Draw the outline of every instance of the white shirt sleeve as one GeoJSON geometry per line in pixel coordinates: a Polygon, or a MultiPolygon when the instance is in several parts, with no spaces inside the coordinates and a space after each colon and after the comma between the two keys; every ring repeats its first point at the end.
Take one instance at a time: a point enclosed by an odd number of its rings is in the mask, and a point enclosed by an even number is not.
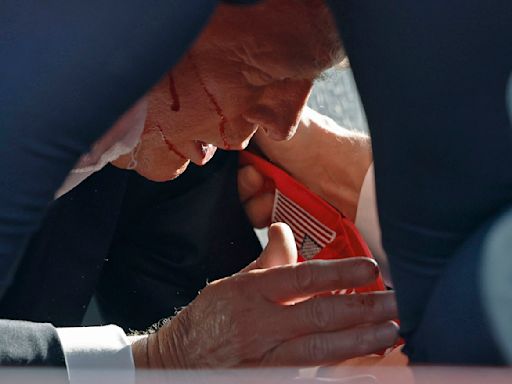
{"type": "Polygon", "coordinates": [[[98,375],[102,371],[107,371],[115,376],[115,382],[121,382],[129,384],[135,384],[135,371],[131,345],[123,330],[117,326],[113,325],[106,325],[108,326],[86,327],[56,328],[63,350],[67,368],[69,380],[71,384],[90,384],[92,376],[98,375]]]}
{"type": "Polygon", "coordinates": [[[355,220],[355,224],[366,241],[372,253],[379,265],[386,285],[392,287],[390,272],[386,254],[382,246],[381,239],[381,233],[378,215],[377,206],[375,186],[374,168],[373,163],[368,170],[362,185],[355,220]]]}

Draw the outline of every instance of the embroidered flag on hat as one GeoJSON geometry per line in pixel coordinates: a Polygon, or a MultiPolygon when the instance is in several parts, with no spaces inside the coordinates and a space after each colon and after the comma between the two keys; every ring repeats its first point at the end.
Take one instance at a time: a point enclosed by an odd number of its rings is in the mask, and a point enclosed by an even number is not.
{"type": "Polygon", "coordinates": [[[300,256],[307,260],[314,258],[319,252],[334,240],[336,236],[336,232],[322,223],[292,200],[285,195],[278,189],[276,189],[273,209],[271,218],[272,222],[282,222],[287,223],[291,228],[294,235],[298,252],[300,256]]]}
{"type": "MultiPolygon", "coordinates": [[[[250,164],[266,177],[272,180],[275,186],[275,196],[271,222],[283,222],[289,225],[294,235],[300,261],[315,259],[336,259],[354,257],[368,257],[373,258],[368,247],[354,224],[342,214],[324,200],[294,179],[284,171],[265,160],[251,153],[245,151],[240,154],[240,160],[242,164],[250,164]]],[[[341,293],[364,292],[387,290],[380,275],[375,282],[368,286],[346,290],[341,293]]]]}

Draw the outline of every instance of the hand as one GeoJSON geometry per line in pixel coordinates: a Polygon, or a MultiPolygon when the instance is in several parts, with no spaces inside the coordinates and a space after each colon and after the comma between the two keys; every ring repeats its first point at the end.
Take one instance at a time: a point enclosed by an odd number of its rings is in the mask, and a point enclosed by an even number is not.
{"type": "MultiPolygon", "coordinates": [[[[255,139],[258,146],[268,158],[285,170],[300,182],[316,193],[354,222],[361,187],[368,169],[372,162],[371,143],[367,136],[340,127],[332,120],[307,107],[302,114],[300,123],[295,136],[288,141],[276,142],[268,139],[265,134],[257,133],[255,139]]],[[[257,223],[263,221],[260,216],[269,209],[263,208],[267,198],[263,198],[250,202],[257,194],[248,197],[245,191],[245,205],[250,218],[257,223]],[[256,215],[253,219],[250,215],[256,215]],[[255,208],[260,205],[260,209],[255,208]]],[[[254,175],[250,175],[254,183],[254,175]]],[[[247,177],[247,172],[241,177],[247,177]]]]}
{"type": "Polygon", "coordinates": [[[258,259],[238,274],[210,283],[194,301],[158,331],[132,345],[136,367],[163,368],[193,368],[255,366],[290,366],[327,364],[377,351],[392,346],[398,337],[396,324],[389,320],[397,317],[396,304],[393,294],[389,292],[335,296],[317,295],[335,290],[365,285],[374,280],[378,271],[375,263],[368,258],[359,258],[340,260],[315,260],[297,264],[295,246],[291,230],[284,223],[270,226],[269,244],[258,259]]]}

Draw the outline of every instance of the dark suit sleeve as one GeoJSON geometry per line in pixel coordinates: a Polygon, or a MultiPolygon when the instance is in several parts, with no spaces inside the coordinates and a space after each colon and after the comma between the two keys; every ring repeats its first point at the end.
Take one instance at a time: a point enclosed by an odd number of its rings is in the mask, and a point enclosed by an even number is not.
{"type": "Polygon", "coordinates": [[[505,0],[483,2],[478,0],[428,1],[424,2],[404,0],[389,1],[331,0],[330,4],[336,16],[363,103],[371,132],[375,167],[377,197],[383,244],[388,255],[399,308],[402,332],[406,340],[406,350],[412,362],[461,363],[502,363],[500,352],[491,337],[483,310],[477,276],[482,257],[480,250],[484,236],[474,234],[483,226],[494,220],[505,211],[512,200],[512,129],[505,96],[512,69],[512,2],[505,0]],[[452,332],[458,323],[463,330],[477,333],[467,338],[464,332],[452,332]],[[451,347],[442,351],[443,342],[451,347]],[[439,318],[446,326],[441,328],[439,318]]]}
{"type": "Polygon", "coordinates": [[[22,366],[29,365],[59,367],[65,367],[65,361],[63,352],[56,329],[51,324],[9,320],[0,320],[0,365],[5,366],[22,366]]]}
{"type": "Polygon", "coordinates": [[[86,152],[92,143],[133,103],[156,82],[163,73],[174,65],[205,23],[216,4],[216,0],[164,1],[147,2],[135,0],[95,1],[29,1],[3,1],[0,5],[0,152],[0,296],[11,280],[21,251],[28,235],[40,220],[48,203],[81,153],[86,152]]]}

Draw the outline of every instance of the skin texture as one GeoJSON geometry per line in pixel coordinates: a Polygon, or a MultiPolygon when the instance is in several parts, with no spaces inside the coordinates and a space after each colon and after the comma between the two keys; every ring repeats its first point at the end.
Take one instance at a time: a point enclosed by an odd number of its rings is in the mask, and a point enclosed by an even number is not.
{"type": "Polygon", "coordinates": [[[316,296],[337,289],[364,285],[374,280],[378,271],[374,261],[364,258],[357,258],[341,260],[317,260],[296,264],[297,255],[291,231],[285,224],[275,224],[270,227],[268,246],[257,260],[238,274],[212,283],[206,287],[194,301],[157,332],[136,341],[133,345],[135,363],[138,368],[165,368],[169,369],[248,366],[282,366],[326,364],[377,351],[392,345],[397,340],[397,325],[389,320],[396,316],[396,304],[391,292],[338,296],[316,296]]]}
{"type": "Polygon", "coordinates": [[[190,51],[172,71],[171,76],[167,75],[148,94],[148,112],[141,144],[132,153],[118,159],[114,164],[125,169],[134,158],[138,161],[135,171],[152,180],[162,181],[174,178],[184,171],[190,161],[202,166],[211,157],[211,153],[205,157],[198,152],[198,141],[215,147],[232,150],[244,149],[259,127],[273,140],[285,140],[293,136],[314,79],[324,70],[341,60],[343,55],[332,20],[320,1],[300,1],[282,2],[273,0],[249,7],[230,6],[226,5],[219,7],[212,20],[190,51]],[[171,79],[180,103],[178,112],[172,108],[173,103],[171,79]]]}
{"type": "MultiPolygon", "coordinates": [[[[293,177],[316,193],[353,221],[355,220],[361,187],[368,169],[372,162],[372,156],[370,139],[365,135],[350,131],[337,125],[333,120],[306,107],[303,114],[296,135],[288,141],[276,142],[261,134],[257,134],[255,141],[264,155],[290,173],[293,177]]],[[[260,193],[264,188],[265,181],[252,166],[248,166],[239,171],[238,184],[241,198],[247,213],[253,225],[258,228],[268,226],[273,202],[273,193],[260,193]]]]}
{"type": "MultiPolygon", "coordinates": [[[[208,285],[195,300],[154,333],[134,340],[132,351],[137,368],[180,368],[313,365],[330,363],[380,350],[393,345],[398,336],[398,328],[391,320],[397,317],[394,295],[389,292],[344,296],[321,295],[335,290],[365,285],[376,278],[378,270],[374,262],[366,258],[328,261],[314,260],[298,264],[294,240],[290,228],[283,224],[276,224],[270,227],[268,246],[257,260],[239,273],[208,285]]],[[[179,111],[173,110],[169,76],[165,77],[148,96],[148,115],[141,143],[132,153],[119,160],[116,165],[124,167],[135,158],[137,172],[153,180],[169,180],[182,173],[190,161],[203,165],[209,158],[198,154],[196,140],[230,150],[242,149],[259,128],[271,140],[286,140],[293,136],[314,78],[324,69],[342,59],[333,24],[323,11],[319,1],[288,1],[272,0],[250,7],[220,6],[210,24],[191,51],[171,73],[180,103],[179,111]]]]}

